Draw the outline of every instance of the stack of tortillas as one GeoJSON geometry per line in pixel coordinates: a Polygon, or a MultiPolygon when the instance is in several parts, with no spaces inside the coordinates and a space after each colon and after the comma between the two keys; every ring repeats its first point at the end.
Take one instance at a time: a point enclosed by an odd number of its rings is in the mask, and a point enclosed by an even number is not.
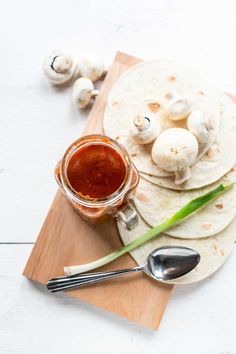
{"type": "MultiPolygon", "coordinates": [[[[124,245],[140,236],[150,228],[156,226],[169,218],[189,201],[212,190],[222,183],[226,184],[236,181],[236,172],[234,168],[236,161],[236,107],[225,94],[209,87],[200,76],[191,69],[175,62],[154,60],[136,65],[124,74],[113,87],[109,97],[104,117],[104,133],[116,140],[126,148],[130,155],[141,176],[139,185],[133,198],[134,204],[140,216],[139,226],[131,231],[127,231],[119,224],[118,228],[124,245]],[[190,167],[191,177],[182,183],[176,184],[173,173],[164,170],[153,161],[151,151],[154,142],[147,144],[140,144],[134,140],[130,133],[134,118],[144,108],[154,114],[162,131],[172,127],[188,129],[186,119],[176,120],[169,119],[162,107],[163,98],[170,92],[177,92],[182,95],[188,95],[193,97],[193,110],[203,110],[213,116],[218,127],[217,135],[211,144],[200,145],[198,156],[190,167]]],[[[198,266],[190,273],[171,282],[178,284],[185,284],[201,280],[214,272],[223,264],[233,248],[236,232],[236,187],[233,187],[218,198],[182,222],[154,240],[134,250],[131,254],[138,264],[143,264],[151,251],[156,248],[166,245],[177,245],[189,247],[198,251],[202,257],[198,266]]]]}

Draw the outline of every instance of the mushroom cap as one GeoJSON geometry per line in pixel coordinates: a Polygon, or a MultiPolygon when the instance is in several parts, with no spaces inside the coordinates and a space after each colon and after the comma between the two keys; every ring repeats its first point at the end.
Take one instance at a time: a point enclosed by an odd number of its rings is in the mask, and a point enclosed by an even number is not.
{"type": "Polygon", "coordinates": [[[94,88],[94,86],[91,80],[87,78],[80,78],[76,80],[73,86],[73,93],[72,95],[74,104],[78,106],[80,107],[78,108],[85,108],[88,104],[92,95],[92,92],[94,88]]]}
{"type": "Polygon", "coordinates": [[[79,71],[81,76],[87,78],[88,78],[93,81],[95,81],[101,78],[102,75],[104,74],[105,70],[103,61],[99,58],[97,57],[91,56],[91,58],[81,58],[79,61],[79,71]]]}
{"type": "Polygon", "coordinates": [[[72,79],[72,77],[76,77],[78,74],[78,69],[76,61],[68,54],[64,52],[60,51],[53,51],[51,54],[46,57],[45,58],[43,64],[43,69],[45,74],[49,80],[53,85],[62,85],[66,83],[72,79]]]}
{"type": "Polygon", "coordinates": [[[199,143],[204,143],[202,144],[208,143],[213,139],[215,138],[217,128],[214,119],[214,117],[210,115],[207,117],[204,111],[200,110],[196,110],[192,111],[187,120],[187,126],[189,131],[194,134],[197,139],[199,143]]]}
{"type": "Polygon", "coordinates": [[[197,140],[193,134],[186,129],[180,128],[171,128],[162,132],[157,138],[153,145],[151,154],[154,162],[160,167],[168,171],[172,172],[183,170],[192,165],[198,153],[198,144],[197,140]]]}
{"type": "Polygon", "coordinates": [[[132,126],[129,133],[133,140],[139,144],[147,144],[153,142],[160,133],[161,131],[161,125],[159,121],[157,116],[151,112],[144,112],[140,114],[135,118],[132,126]]]}
{"type": "Polygon", "coordinates": [[[163,104],[163,107],[166,112],[171,120],[181,120],[185,118],[190,114],[192,107],[191,99],[189,97],[181,95],[169,93],[165,96],[169,98],[166,103],[163,104]]]}

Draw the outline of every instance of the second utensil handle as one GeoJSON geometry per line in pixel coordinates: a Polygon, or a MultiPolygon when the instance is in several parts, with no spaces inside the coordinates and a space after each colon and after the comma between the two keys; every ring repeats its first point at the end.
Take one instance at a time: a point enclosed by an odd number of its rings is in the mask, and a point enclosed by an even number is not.
{"type": "Polygon", "coordinates": [[[102,281],[106,280],[130,273],[139,271],[143,269],[143,267],[141,266],[136,266],[138,267],[108,272],[101,272],[90,274],[81,274],[81,276],[73,277],[67,279],[61,282],[59,277],[58,281],[56,278],[48,281],[47,287],[51,292],[55,292],[64,291],[75,289],[80,287],[96,283],[102,281]]]}

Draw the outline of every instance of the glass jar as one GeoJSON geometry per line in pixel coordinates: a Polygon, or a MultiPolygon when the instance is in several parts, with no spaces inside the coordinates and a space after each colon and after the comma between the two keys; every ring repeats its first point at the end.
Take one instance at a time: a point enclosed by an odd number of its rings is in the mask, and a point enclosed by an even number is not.
{"type": "MultiPolygon", "coordinates": [[[[138,223],[138,215],[131,202],[130,199],[138,184],[139,180],[139,175],[137,170],[124,147],[112,139],[103,135],[95,134],[84,136],[73,143],[69,146],[61,160],[57,165],[55,171],[55,176],[61,190],[74,208],[84,220],[94,223],[100,223],[105,221],[110,216],[118,218],[122,225],[131,231],[138,223]],[[125,167],[125,176],[123,181],[117,190],[116,189],[113,193],[102,198],[91,198],[82,195],[73,188],[68,177],[68,168],[71,158],[82,149],[92,145],[96,145],[110,147],[121,157],[125,167]]],[[[83,150],[81,150],[82,155],[83,150]]]]}

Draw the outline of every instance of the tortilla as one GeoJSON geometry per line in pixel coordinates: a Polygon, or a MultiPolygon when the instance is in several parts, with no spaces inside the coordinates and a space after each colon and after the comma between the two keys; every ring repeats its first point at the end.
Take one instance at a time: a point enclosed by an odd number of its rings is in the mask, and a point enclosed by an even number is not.
{"type": "MultiPolygon", "coordinates": [[[[187,284],[199,281],[209,276],[219,269],[224,263],[232,251],[234,244],[234,235],[236,228],[236,221],[233,221],[225,230],[215,236],[202,239],[179,239],[167,236],[168,235],[159,235],[153,240],[130,252],[131,255],[138,265],[144,264],[149,254],[155,249],[159,247],[171,245],[182,246],[189,247],[199,252],[201,259],[197,267],[189,273],[179,278],[167,282],[174,284],[187,284]]],[[[125,245],[134,240],[150,229],[148,225],[140,218],[140,222],[138,227],[131,231],[127,231],[118,223],[118,227],[122,241],[125,245]]]]}
{"type": "Polygon", "coordinates": [[[121,143],[126,148],[139,171],[145,173],[148,179],[159,185],[177,190],[199,188],[212,183],[219,179],[233,167],[236,161],[235,150],[236,152],[236,109],[234,105],[225,94],[212,89],[207,86],[202,78],[193,71],[185,67],[170,61],[155,61],[145,62],[137,65],[123,75],[114,86],[110,94],[104,116],[104,127],[105,133],[121,143]],[[193,109],[201,109],[213,115],[220,126],[219,134],[214,144],[208,152],[197,162],[191,168],[192,176],[189,180],[180,185],[175,185],[173,177],[165,178],[163,177],[173,175],[161,169],[152,161],[150,152],[153,144],[144,145],[140,145],[134,142],[129,135],[129,130],[135,116],[142,110],[144,106],[156,114],[162,124],[162,130],[174,126],[186,128],[186,120],[178,121],[170,121],[161,108],[161,102],[166,93],[174,90],[183,94],[187,94],[194,97],[194,104],[193,109]]]}
{"type": "MultiPolygon", "coordinates": [[[[135,206],[142,217],[150,226],[154,227],[165,221],[176,213],[179,209],[192,200],[212,190],[222,183],[225,184],[229,184],[236,181],[236,170],[232,169],[228,174],[219,181],[209,186],[197,190],[187,191],[176,191],[160,187],[149,182],[141,178],[139,184],[133,199],[135,206]]],[[[233,186],[231,189],[225,192],[219,197],[205,206],[189,217],[186,220],[166,231],[168,235],[181,238],[201,238],[210,236],[218,233],[224,229],[236,217],[236,186],[233,186]]]]}

